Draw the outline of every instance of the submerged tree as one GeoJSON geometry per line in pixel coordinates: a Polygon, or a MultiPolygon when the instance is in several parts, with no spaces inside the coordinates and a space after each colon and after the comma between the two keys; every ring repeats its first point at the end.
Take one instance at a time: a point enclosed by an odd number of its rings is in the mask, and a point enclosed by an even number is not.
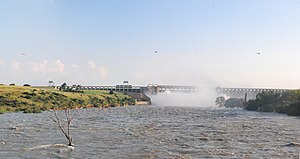
{"type": "Polygon", "coordinates": [[[73,146],[72,139],[70,132],[70,128],[71,122],[73,119],[70,114],[70,111],[67,107],[64,111],[66,117],[66,121],[61,120],[58,115],[56,111],[54,114],[55,118],[54,117],[50,117],[58,126],[61,131],[65,136],[68,141],[68,146],[73,146]],[[64,123],[65,121],[66,123],[66,124],[64,123]]]}

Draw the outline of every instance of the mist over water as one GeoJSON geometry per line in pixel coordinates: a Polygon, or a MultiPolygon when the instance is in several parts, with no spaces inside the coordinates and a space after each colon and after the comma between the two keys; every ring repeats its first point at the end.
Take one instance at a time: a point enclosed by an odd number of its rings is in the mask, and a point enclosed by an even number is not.
{"type": "Polygon", "coordinates": [[[184,93],[186,92],[175,92],[167,91],[162,93],[154,94],[147,94],[151,99],[152,105],[167,106],[181,106],[200,107],[210,107],[215,106],[215,100],[217,96],[217,94],[214,89],[210,88],[206,88],[208,89],[202,89],[196,92],[184,93]]]}

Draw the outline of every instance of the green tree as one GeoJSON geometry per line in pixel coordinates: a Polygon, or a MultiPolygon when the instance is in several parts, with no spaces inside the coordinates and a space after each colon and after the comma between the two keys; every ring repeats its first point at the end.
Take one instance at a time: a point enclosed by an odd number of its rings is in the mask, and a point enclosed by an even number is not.
{"type": "Polygon", "coordinates": [[[244,107],[248,110],[251,110],[267,112],[272,112],[285,113],[289,115],[300,115],[300,90],[292,90],[294,91],[289,91],[277,93],[273,92],[263,92],[258,94],[254,100],[250,100],[246,103],[246,107],[244,107]]]}
{"type": "Polygon", "coordinates": [[[220,107],[224,107],[225,101],[225,97],[221,96],[220,96],[216,98],[215,103],[217,105],[220,107]]]}
{"type": "Polygon", "coordinates": [[[63,83],[59,89],[61,91],[65,91],[67,87],[67,84],[65,83],[63,83]]]}

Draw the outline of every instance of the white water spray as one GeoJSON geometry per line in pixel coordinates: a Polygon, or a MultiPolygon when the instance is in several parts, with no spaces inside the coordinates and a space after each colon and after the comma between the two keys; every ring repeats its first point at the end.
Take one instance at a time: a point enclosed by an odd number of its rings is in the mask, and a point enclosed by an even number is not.
{"type": "Polygon", "coordinates": [[[152,105],[167,106],[183,106],[202,107],[208,107],[215,106],[215,100],[217,96],[217,95],[214,89],[209,88],[207,89],[201,89],[200,91],[196,92],[182,93],[184,92],[173,92],[167,91],[162,93],[154,94],[148,94],[148,95],[151,99],[152,105]]]}

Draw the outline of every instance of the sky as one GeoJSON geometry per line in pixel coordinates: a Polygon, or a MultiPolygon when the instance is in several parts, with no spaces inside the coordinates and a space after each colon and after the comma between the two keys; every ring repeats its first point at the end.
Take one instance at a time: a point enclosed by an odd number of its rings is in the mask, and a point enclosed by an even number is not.
{"type": "Polygon", "coordinates": [[[193,85],[203,87],[253,87],[276,88],[300,88],[300,0],[153,0],[0,0],[0,83],[7,84],[14,83],[21,85],[28,83],[32,85],[48,85],[49,80],[54,81],[56,86],[65,82],[69,85],[75,84],[88,85],[111,85],[120,84],[125,80],[134,85],[161,84],[184,85],[193,85]]]}

